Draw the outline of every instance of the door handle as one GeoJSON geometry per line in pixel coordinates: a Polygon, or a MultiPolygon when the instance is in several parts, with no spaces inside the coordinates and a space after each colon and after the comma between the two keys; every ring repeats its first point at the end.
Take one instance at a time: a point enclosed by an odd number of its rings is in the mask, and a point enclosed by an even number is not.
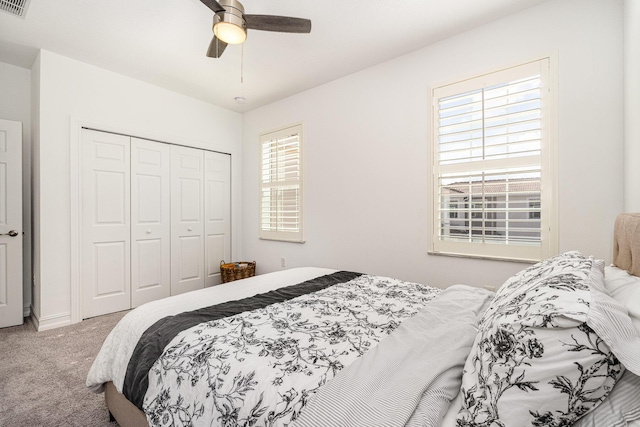
{"type": "Polygon", "coordinates": [[[7,236],[14,237],[16,236],[20,233],[16,232],[18,231],[12,230],[5,234],[1,234],[0,232],[0,236],[5,235],[9,235],[7,236]]]}

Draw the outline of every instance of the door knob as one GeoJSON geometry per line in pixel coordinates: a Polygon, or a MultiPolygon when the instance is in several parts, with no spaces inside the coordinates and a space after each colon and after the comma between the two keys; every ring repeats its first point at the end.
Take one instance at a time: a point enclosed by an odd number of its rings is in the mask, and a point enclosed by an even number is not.
{"type": "Polygon", "coordinates": [[[0,232],[0,236],[5,235],[9,235],[7,236],[14,237],[16,236],[20,233],[16,232],[18,231],[12,230],[5,234],[1,234],[0,232]]]}

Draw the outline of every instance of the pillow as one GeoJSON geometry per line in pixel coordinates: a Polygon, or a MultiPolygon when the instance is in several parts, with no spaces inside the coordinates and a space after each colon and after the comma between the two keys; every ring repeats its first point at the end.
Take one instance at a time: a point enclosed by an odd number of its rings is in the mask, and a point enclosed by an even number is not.
{"type": "MultiPolygon", "coordinates": [[[[575,423],[573,427],[625,426],[633,420],[640,420],[640,378],[627,370],[616,384],[606,400],[592,411],[575,423]]],[[[630,274],[626,271],[614,266],[606,266],[605,271],[605,286],[608,292],[616,301],[625,306],[636,329],[640,333],[640,278],[630,274]]]]}
{"type": "Polygon", "coordinates": [[[640,332],[640,277],[634,276],[630,274],[626,271],[614,266],[607,266],[605,269],[605,286],[608,292],[612,297],[626,308],[637,330],[640,332]]]}
{"type": "Polygon", "coordinates": [[[626,370],[606,399],[592,411],[587,414],[576,422],[572,427],[622,427],[627,425],[631,421],[640,419],[640,377],[626,370]]]}
{"type": "Polygon", "coordinates": [[[609,296],[604,287],[603,262],[584,257],[578,252],[567,252],[529,267],[506,281],[482,317],[474,347],[465,364],[462,386],[463,406],[457,417],[458,426],[494,425],[515,426],[551,426],[569,425],[595,407],[605,398],[621,375],[624,369],[618,358],[640,371],[640,346],[640,340],[624,308],[609,296]]]}

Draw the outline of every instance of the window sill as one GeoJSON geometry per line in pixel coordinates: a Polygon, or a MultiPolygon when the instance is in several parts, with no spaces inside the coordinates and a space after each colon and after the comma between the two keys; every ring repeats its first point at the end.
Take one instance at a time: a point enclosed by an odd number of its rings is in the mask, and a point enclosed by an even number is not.
{"type": "Polygon", "coordinates": [[[462,258],[476,259],[498,261],[519,263],[534,264],[538,262],[538,260],[522,259],[499,257],[485,256],[479,255],[463,254],[453,253],[439,252],[427,251],[428,255],[442,256],[462,258]]]}
{"type": "Polygon", "coordinates": [[[292,243],[296,243],[303,244],[307,241],[301,240],[291,240],[283,239],[271,238],[259,237],[259,240],[270,241],[274,241],[292,243]]]}

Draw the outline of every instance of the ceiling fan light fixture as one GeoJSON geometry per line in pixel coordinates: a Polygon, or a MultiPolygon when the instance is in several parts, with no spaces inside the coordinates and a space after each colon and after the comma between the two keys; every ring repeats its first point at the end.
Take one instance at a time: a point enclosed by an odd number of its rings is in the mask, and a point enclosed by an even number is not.
{"type": "Polygon", "coordinates": [[[241,44],[247,39],[246,22],[244,16],[244,7],[236,0],[227,0],[219,3],[226,10],[215,14],[213,29],[215,36],[219,39],[228,44],[241,44]]]}
{"type": "Polygon", "coordinates": [[[229,22],[222,21],[215,24],[213,28],[214,33],[217,38],[228,44],[241,44],[246,40],[247,36],[246,30],[240,26],[229,22]]]}

